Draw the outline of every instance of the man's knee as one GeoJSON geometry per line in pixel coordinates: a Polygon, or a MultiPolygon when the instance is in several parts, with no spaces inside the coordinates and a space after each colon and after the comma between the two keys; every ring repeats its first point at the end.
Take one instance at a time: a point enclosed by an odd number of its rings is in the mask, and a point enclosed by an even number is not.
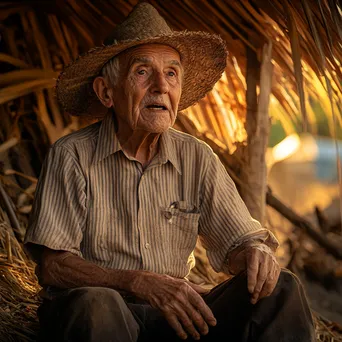
{"type": "MultiPolygon", "coordinates": [[[[135,320],[133,315],[127,306],[121,295],[117,291],[108,288],[90,287],[75,289],[69,293],[71,317],[67,318],[68,322],[67,325],[73,330],[81,325],[86,326],[89,333],[95,336],[101,335],[122,336],[126,336],[127,341],[136,340],[139,334],[139,325],[135,320]]],[[[118,339],[109,339],[115,341],[118,339]]],[[[102,341],[104,339],[98,338],[102,341]]]]}
{"type": "Polygon", "coordinates": [[[94,313],[102,314],[102,313],[114,310],[128,309],[124,301],[119,293],[113,289],[96,287],[84,287],[75,289],[69,292],[70,304],[78,308],[82,308],[82,311],[88,311],[94,313]]]}
{"type": "MultiPolygon", "coordinates": [[[[279,296],[281,293],[282,297],[287,297],[293,295],[303,297],[302,299],[306,301],[303,287],[298,277],[290,271],[286,269],[282,269],[280,273],[278,281],[274,290],[270,297],[279,296]]],[[[239,302],[245,300],[246,304],[250,302],[250,298],[251,294],[248,292],[248,288],[247,283],[248,283],[247,276],[247,272],[243,272],[232,279],[226,282],[221,284],[222,288],[222,292],[226,294],[235,296],[239,298],[239,302]]]]}
{"type": "Polygon", "coordinates": [[[304,290],[302,285],[298,277],[293,273],[287,269],[282,269],[280,273],[278,281],[275,289],[273,293],[273,294],[284,293],[290,294],[293,293],[298,293],[304,294],[304,290]]]}
{"type": "Polygon", "coordinates": [[[303,325],[307,324],[312,327],[313,326],[312,315],[307,298],[306,297],[304,288],[300,281],[298,277],[290,271],[283,268],[279,276],[278,282],[273,292],[269,298],[261,301],[261,303],[264,303],[266,307],[268,306],[267,302],[272,303],[274,307],[283,312],[287,311],[287,316],[292,316],[292,318],[296,319],[298,324],[302,320],[306,322],[303,325]]]}

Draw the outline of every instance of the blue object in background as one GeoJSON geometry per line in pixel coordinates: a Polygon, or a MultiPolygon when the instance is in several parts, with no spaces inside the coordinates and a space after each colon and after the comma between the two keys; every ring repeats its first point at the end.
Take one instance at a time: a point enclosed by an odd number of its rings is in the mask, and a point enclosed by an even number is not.
{"type": "MultiPolygon", "coordinates": [[[[318,151],[317,155],[316,160],[314,160],[316,168],[316,175],[319,180],[330,183],[338,183],[337,158],[337,154],[335,141],[332,139],[320,137],[314,139],[317,146],[318,151]]],[[[342,141],[338,141],[338,150],[340,159],[342,159],[342,141]]]]}

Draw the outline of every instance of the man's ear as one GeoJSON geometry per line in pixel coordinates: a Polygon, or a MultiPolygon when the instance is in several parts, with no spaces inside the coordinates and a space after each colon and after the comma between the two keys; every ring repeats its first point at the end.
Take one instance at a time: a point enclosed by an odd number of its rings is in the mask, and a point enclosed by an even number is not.
{"type": "Polygon", "coordinates": [[[108,86],[106,81],[103,76],[99,76],[94,79],[93,84],[93,89],[97,96],[101,102],[105,107],[109,108],[113,106],[113,100],[111,94],[111,90],[108,86]]]}

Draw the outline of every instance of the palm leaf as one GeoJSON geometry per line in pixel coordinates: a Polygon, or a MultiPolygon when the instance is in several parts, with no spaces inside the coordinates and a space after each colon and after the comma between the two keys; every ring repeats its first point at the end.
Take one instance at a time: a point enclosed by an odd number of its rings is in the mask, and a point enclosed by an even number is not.
{"type": "Polygon", "coordinates": [[[21,68],[30,68],[30,67],[26,62],[12,56],[4,53],[0,53],[0,61],[3,62],[8,63],[14,66],[21,68]]]}
{"type": "Polygon", "coordinates": [[[51,88],[55,86],[55,80],[51,79],[40,79],[38,80],[28,81],[13,85],[0,89],[0,104],[2,104],[19,97],[24,96],[33,92],[47,88],[51,88]]]}
{"type": "Polygon", "coordinates": [[[37,69],[27,69],[23,70],[18,70],[6,73],[7,74],[2,74],[0,80],[0,87],[11,85],[18,83],[24,82],[29,80],[46,79],[52,79],[57,78],[59,73],[55,71],[51,70],[37,69]]]}
{"type": "Polygon", "coordinates": [[[294,70],[297,87],[299,96],[301,109],[301,113],[303,118],[303,130],[306,131],[307,129],[307,117],[305,103],[305,97],[303,84],[303,80],[301,58],[301,51],[298,32],[294,18],[292,14],[288,3],[284,0],[283,4],[286,15],[288,22],[289,31],[291,47],[292,55],[294,66],[294,70]]]}

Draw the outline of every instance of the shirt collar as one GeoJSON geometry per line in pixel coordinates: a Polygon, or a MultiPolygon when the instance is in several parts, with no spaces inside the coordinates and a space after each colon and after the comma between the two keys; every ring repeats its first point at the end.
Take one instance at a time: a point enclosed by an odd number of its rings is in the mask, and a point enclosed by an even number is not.
{"type": "Polygon", "coordinates": [[[96,163],[104,159],[110,155],[122,150],[121,146],[118,139],[116,135],[113,113],[111,112],[106,115],[102,121],[100,126],[98,138],[96,146],[95,154],[93,159],[93,163],[96,163]]]}
{"type": "Polygon", "coordinates": [[[166,163],[168,161],[175,167],[179,174],[182,174],[181,167],[180,168],[181,163],[176,150],[175,145],[170,136],[170,131],[172,128],[162,134],[160,138],[159,155],[159,159],[162,164],[166,163]]]}
{"type": "MultiPolygon", "coordinates": [[[[122,150],[120,143],[116,135],[115,124],[113,113],[109,113],[109,114],[105,116],[101,123],[95,153],[93,160],[93,163],[96,163],[104,159],[110,155],[122,150]]],[[[159,162],[164,164],[168,161],[175,167],[179,174],[182,174],[180,165],[180,161],[177,155],[174,143],[170,137],[170,133],[169,130],[161,134],[160,140],[159,153],[159,162]]]]}

